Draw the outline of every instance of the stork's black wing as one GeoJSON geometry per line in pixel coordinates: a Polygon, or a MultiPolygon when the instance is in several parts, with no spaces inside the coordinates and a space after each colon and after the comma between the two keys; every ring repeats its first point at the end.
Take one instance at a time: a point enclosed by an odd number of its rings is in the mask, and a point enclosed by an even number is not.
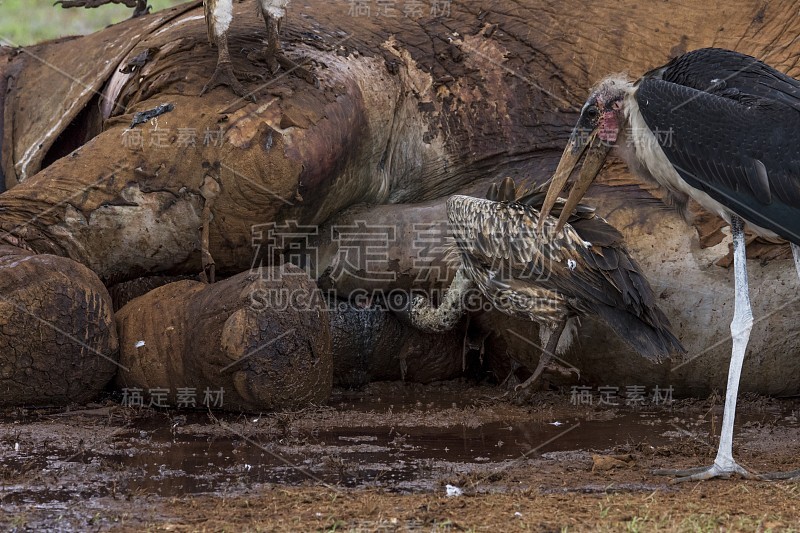
{"type": "Polygon", "coordinates": [[[800,82],[775,69],[751,56],[734,51],[716,48],[702,48],[679,56],[666,65],[648,72],[642,79],[659,79],[713,94],[744,97],[748,95],[768,100],[772,100],[788,106],[800,112],[800,82]]]}
{"type": "Polygon", "coordinates": [[[656,133],[661,148],[680,176],[691,186],[705,192],[715,200],[749,222],[772,231],[790,241],[800,244],[800,111],[774,98],[770,99],[752,95],[733,97],[729,94],[715,94],[651,77],[641,81],[637,89],[636,98],[642,115],[650,130],[656,133]]]}

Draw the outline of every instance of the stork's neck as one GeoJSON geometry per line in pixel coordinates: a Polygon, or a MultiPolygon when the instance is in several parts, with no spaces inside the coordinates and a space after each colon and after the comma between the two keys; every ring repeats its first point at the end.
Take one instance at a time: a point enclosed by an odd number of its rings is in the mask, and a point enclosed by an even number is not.
{"type": "Polygon", "coordinates": [[[677,206],[683,214],[686,200],[689,195],[686,184],[681,180],[665,155],[657,137],[648,127],[639,109],[638,103],[635,97],[635,88],[631,85],[625,94],[620,123],[620,133],[614,146],[614,151],[626,164],[630,172],[645,181],[665,189],[672,199],[672,204],[677,206]]]}

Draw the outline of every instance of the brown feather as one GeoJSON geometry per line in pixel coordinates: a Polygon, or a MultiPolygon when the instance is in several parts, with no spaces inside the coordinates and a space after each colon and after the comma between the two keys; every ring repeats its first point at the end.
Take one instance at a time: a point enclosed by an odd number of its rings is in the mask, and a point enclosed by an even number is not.
{"type": "MultiPolygon", "coordinates": [[[[448,216],[461,260],[467,275],[497,308],[510,315],[521,315],[549,326],[574,314],[589,314],[598,316],[642,355],[654,359],[685,351],[670,329],[669,321],[656,304],[656,298],[646,278],[625,247],[622,235],[588,206],[579,205],[570,216],[569,223],[557,234],[552,233],[565,200],[559,199],[551,217],[544,221],[542,234],[537,231],[539,208],[544,199],[544,190],[527,192],[513,201],[495,201],[462,196],[451,197],[447,203],[448,216]]],[[[514,182],[507,178],[501,186],[490,187],[489,194],[496,198],[513,198],[514,182]]]]}

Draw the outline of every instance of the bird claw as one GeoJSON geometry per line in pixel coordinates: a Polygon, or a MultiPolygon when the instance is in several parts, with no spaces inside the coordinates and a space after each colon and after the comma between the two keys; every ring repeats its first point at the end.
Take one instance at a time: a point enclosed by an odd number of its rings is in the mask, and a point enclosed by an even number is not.
{"type": "Polygon", "coordinates": [[[511,401],[516,405],[525,405],[530,401],[536,388],[535,386],[539,380],[541,372],[537,373],[536,372],[524,382],[515,386],[511,395],[511,401]]]}
{"type": "Polygon", "coordinates": [[[759,478],[765,480],[800,480],[800,469],[786,472],[773,472],[759,475],[759,478]]]}
{"type": "Polygon", "coordinates": [[[310,71],[306,68],[285,56],[282,52],[273,50],[267,48],[252,51],[247,54],[247,58],[252,62],[256,62],[265,63],[271,74],[274,75],[282,68],[286,74],[292,74],[302,79],[316,88],[320,88],[320,83],[317,77],[310,71]]]}
{"type": "Polygon", "coordinates": [[[258,49],[250,52],[247,55],[248,60],[255,63],[265,63],[270,73],[274,75],[280,69],[280,65],[276,57],[277,53],[273,50],[267,49],[258,49]]]}
{"type": "Polygon", "coordinates": [[[255,102],[255,97],[245,89],[236,77],[233,71],[232,63],[218,63],[212,76],[200,92],[201,96],[207,92],[219,86],[227,86],[239,97],[255,102]]]}
{"type": "Polygon", "coordinates": [[[320,86],[319,79],[310,71],[304,67],[288,58],[279,52],[275,57],[282,68],[288,73],[292,73],[294,74],[319,90],[320,86]]]}
{"type": "Polygon", "coordinates": [[[533,386],[525,386],[525,384],[520,384],[515,387],[510,399],[513,404],[519,406],[525,405],[529,403],[533,395],[533,386]]]}
{"type": "Polygon", "coordinates": [[[733,461],[728,467],[724,467],[720,466],[716,463],[708,467],[700,467],[688,469],[660,469],[652,471],[654,475],[678,476],[670,482],[674,484],[691,481],[702,481],[716,478],[725,479],[730,479],[734,474],[746,479],[750,479],[761,480],[765,478],[762,475],[752,474],[733,461]]]}

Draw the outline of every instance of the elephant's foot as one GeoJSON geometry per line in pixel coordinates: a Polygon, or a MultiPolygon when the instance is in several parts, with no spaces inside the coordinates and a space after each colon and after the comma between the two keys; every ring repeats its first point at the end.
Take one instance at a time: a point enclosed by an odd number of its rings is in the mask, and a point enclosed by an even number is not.
{"type": "Polygon", "coordinates": [[[215,408],[252,411],[306,406],[310,403],[320,404],[327,400],[332,384],[331,334],[327,308],[313,305],[322,300],[315,283],[301,270],[289,264],[280,268],[269,269],[265,280],[256,274],[243,273],[210,285],[194,281],[182,281],[162,286],[130,302],[116,314],[120,341],[121,363],[127,368],[118,374],[117,383],[120,388],[138,391],[137,400],[143,400],[145,406],[215,408]]]}
{"type": "Polygon", "coordinates": [[[89,269],[70,259],[49,255],[37,255],[13,246],[0,246],[0,392],[0,406],[38,405],[61,405],[89,400],[100,392],[114,375],[118,367],[117,339],[111,299],[100,279],[89,269]]]}

